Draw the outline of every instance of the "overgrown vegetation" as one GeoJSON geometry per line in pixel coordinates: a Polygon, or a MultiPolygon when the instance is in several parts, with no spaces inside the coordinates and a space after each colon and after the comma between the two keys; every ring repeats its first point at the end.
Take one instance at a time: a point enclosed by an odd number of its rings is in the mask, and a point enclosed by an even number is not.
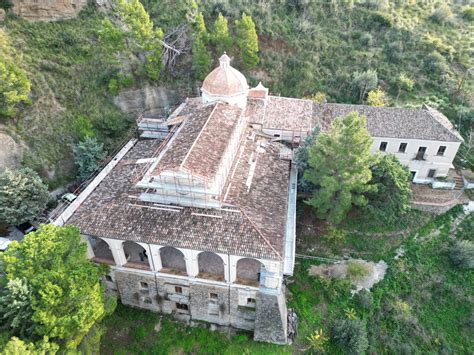
{"type": "Polygon", "coordinates": [[[72,153],[72,147],[86,136],[95,136],[105,147],[108,151],[115,147],[125,136],[131,123],[126,117],[113,103],[108,90],[110,79],[116,76],[115,58],[109,49],[99,44],[99,33],[102,27],[103,15],[88,8],[78,19],[48,23],[44,22],[28,22],[19,18],[8,17],[4,24],[4,32],[22,60],[16,63],[24,70],[31,84],[30,105],[22,109],[17,115],[16,125],[9,124],[8,129],[13,135],[24,141],[28,148],[23,155],[23,165],[36,170],[53,188],[72,180],[75,175],[72,153]]]}

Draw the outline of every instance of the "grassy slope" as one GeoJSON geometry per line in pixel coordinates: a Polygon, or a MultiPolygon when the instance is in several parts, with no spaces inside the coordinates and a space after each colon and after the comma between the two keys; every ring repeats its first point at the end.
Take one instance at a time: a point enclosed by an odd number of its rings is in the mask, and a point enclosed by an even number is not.
{"type": "Polygon", "coordinates": [[[56,169],[56,175],[49,178],[53,187],[71,178],[74,173],[71,169],[71,145],[78,141],[71,126],[80,115],[86,117],[92,124],[98,138],[110,148],[123,137],[129,125],[125,117],[113,104],[111,98],[107,93],[108,78],[117,70],[110,54],[101,48],[97,40],[101,21],[101,15],[85,12],[79,19],[50,23],[31,23],[18,19],[9,19],[5,24],[7,32],[16,49],[22,54],[24,66],[32,83],[33,105],[21,113],[16,125],[11,127],[26,143],[30,149],[24,158],[26,164],[45,174],[46,170],[56,169]]]}
{"type": "MultiPolygon", "coordinates": [[[[206,330],[178,325],[165,317],[161,332],[155,333],[153,329],[158,322],[159,316],[148,312],[120,306],[115,314],[107,320],[109,331],[102,344],[103,353],[225,353],[246,353],[269,354],[289,353],[307,348],[308,342],[306,337],[321,328],[327,336],[331,337],[331,326],[334,320],[345,317],[345,311],[350,308],[354,309],[358,317],[367,320],[371,353],[435,353],[445,350],[455,353],[467,353],[473,346],[469,331],[472,324],[474,275],[472,271],[461,271],[453,267],[448,258],[448,250],[452,243],[454,234],[450,232],[454,218],[461,212],[459,207],[444,215],[431,219],[423,218],[424,222],[403,241],[394,245],[389,242],[376,244],[383,249],[382,253],[372,246],[371,238],[364,238],[355,249],[351,239],[340,247],[352,249],[352,256],[374,260],[384,259],[389,266],[385,279],[373,288],[374,305],[369,309],[362,308],[351,295],[349,285],[342,281],[329,281],[308,275],[307,270],[313,262],[300,260],[297,264],[294,277],[289,280],[289,306],[295,309],[299,316],[300,322],[298,340],[292,347],[281,347],[249,341],[247,336],[241,334],[229,339],[224,335],[206,330]],[[395,249],[402,244],[406,254],[398,260],[394,260],[395,249]]],[[[460,227],[464,230],[461,237],[468,238],[474,236],[474,215],[470,215],[460,227]]],[[[340,349],[330,340],[326,347],[329,353],[339,353],[340,349]]]]}

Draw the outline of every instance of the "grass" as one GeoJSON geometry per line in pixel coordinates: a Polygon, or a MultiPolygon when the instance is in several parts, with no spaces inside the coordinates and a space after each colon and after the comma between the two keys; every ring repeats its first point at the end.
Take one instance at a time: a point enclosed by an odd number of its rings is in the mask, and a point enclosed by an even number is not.
{"type": "MultiPolygon", "coordinates": [[[[472,348],[471,333],[474,290],[470,287],[474,282],[473,271],[462,271],[454,267],[449,259],[449,250],[454,240],[454,235],[451,231],[454,219],[462,213],[460,205],[443,215],[425,219],[399,243],[386,242],[381,252],[374,249],[372,241],[368,236],[359,241],[359,248],[369,250],[368,259],[380,256],[388,263],[386,278],[372,288],[370,305],[359,303],[358,298],[351,295],[351,283],[346,280],[331,280],[308,275],[308,270],[315,262],[307,260],[297,260],[294,277],[288,279],[288,307],[295,309],[299,317],[299,332],[295,345],[285,347],[253,342],[249,333],[242,333],[232,336],[202,328],[192,328],[163,315],[160,332],[155,332],[154,327],[159,321],[160,315],[119,305],[117,310],[106,322],[109,331],[102,341],[102,352],[106,354],[147,353],[159,354],[178,353],[216,353],[289,354],[308,349],[309,345],[308,337],[321,328],[329,338],[326,348],[327,353],[338,353],[342,351],[333,341],[332,326],[336,320],[344,318],[353,313],[368,323],[369,353],[436,353],[446,351],[452,353],[468,353],[472,348]],[[405,251],[403,256],[395,260],[395,250],[401,245],[405,251]]],[[[457,228],[457,238],[472,238],[474,216],[470,215],[457,228]]],[[[383,238],[377,242],[379,246],[383,244],[383,238]]],[[[350,244],[354,242],[349,239],[344,242],[350,244]]]]}
{"type": "Polygon", "coordinates": [[[217,332],[212,332],[207,329],[199,327],[194,328],[177,322],[166,316],[162,316],[143,310],[130,308],[119,304],[114,314],[104,321],[108,330],[101,343],[101,354],[178,354],[182,353],[219,354],[291,354],[290,346],[279,346],[251,341],[251,334],[241,333],[231,336],[217,332]],[[161,328],[158,333],[154,329],[161,319],[161,328]]]}

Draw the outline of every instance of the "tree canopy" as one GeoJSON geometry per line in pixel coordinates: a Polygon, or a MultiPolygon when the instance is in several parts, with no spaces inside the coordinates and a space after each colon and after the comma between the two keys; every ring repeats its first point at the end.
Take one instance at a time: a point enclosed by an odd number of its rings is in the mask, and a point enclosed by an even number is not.
{"type": "Polygon", "coordinates": [[[218,55],[220,55],[224,52],[230,50],[232,45],[232,38],[230,35],[228,27],[228,22],[226,18],[225,18],[220,12],[214,23],[214,30],[211,39],[216,48],[218,55]]]}
{"type": "Polygon", "coordinates": [[[192,49],[193,57],[193,70],[195,78],[202,81],[206,77],[210,70],[211,58],[210,54],[207,49],[202,38],[200,36],[195,38],[192,49]]]}
{"type": "Polygon", "coordinates": [[[0,174],[0,222],[12,225],[17,225],[33,219],[39,215],[45,207],[49,199],[49,195],[47,187],[43,182],[36,172],[28,168],[23,168],[13,171],[8,169],[0,174]]]}
{"type": "Polygon", "coordinates": [[[374,190],[369,192],[367,196],[369,203],[365,208],[366,212],[371,214],[375,218],[383,219],[387,224],[394,225],[403,213],[409,212],[410,208],[411,191],[410,180],[411,175],[408,169],[402,165],[394,155],[389,154],[379,157],[371,169],[372,173],[372,178],[370,182],[375,188],[374,190]]]}
{"type": "Polygon", "coordinates": [[[29,104],[31,101],[29,97],[31,89],[31,84],[25,71],[17,64],[22,62],[15,54],[14,50],[11,47],[7,36],[1,28],[0,31],[0,117],[13,118],[17,113],[19,107],[23,104],[29,104]]]}
{"type": "Polygon", "coordinates": [[[387,106],[388,102],[388,100],[386,96],[386,94],[382,88],[378,87],[376,89],[369,91],[367,99],[367,103],[371,106],[376,106],[380,107],[387,106]]]}
{"type": "Polygon", "coordinates": [[[243,13],[241,20],[235,20],[237,36],[236,41],[241,53],[241,58],[245,68],[248,70],[254,68],[259,62],[258,52],[259,50],[258,42],[258,38],[256,30],[255,25],[251,17],[243,13]]]}
{"type": "Polygon", "coordinates": [[[12,242],[2,257],[7,280],[25,279],[31,291],[32,320],[34,324],[34,333],[32,339],[46,336],[68,348],[75,348],[94,323],[102,318],[105,314],[104,301],[104,292],[98,279],[107,272],[104,266],[98,267],[87,258],[86,252],[87,248],[80,238],[79,230],[73,226],[59,227],[51,224],[41,226],[37,231],[26,235],[22,243],[12,242]]]}
{"type": "Polygon", "coordinates": [[[124,28],[108,19],[103,19],[100,35],[101,42],[110,49],[123,54],[126,59],[130,53],[145,62],[135,70],[137,75],[145,75],[153,80],[158,80],[163,66],[161,61],[162,47],[162,43],[164,34],[160,27],[155,28],[153,23],[150,19],[149,15],[139,0],[118,0],[118,10],[121,21],[127,26],[124,28]]]}
{"type": "Polygon", "coordinates": [[[101,161],[105,159],[106,153],[103,148],[103,144],[99,143],[95,138],[87,137],[75,146],[73,150],[75,159],[75,163],[78,169],[78,178],[82,180],[85,179],[93,173],[100,165],[101,161]]]}
{"type": "Polygon", "coordinates": [[[370,69],[364,72],[355,72],[353,75],[352,86],[356,93],[358,98],[359,102],[362,102],[365,98],[368,92],[376,88],[378,81],[377,71],[370,69]]]}
{"type": "Polygon", "coordinates": [[[319,135],[309,151],[309,167],[303,176],[317,187],[313,192],[313,197],[305,202],[314,207],[320,218],[325,218],[334,223],[340,223],[353,205],[362,206],[367,205],[367,200],[364,194],[372,189],[368,183],[372,177],[370,167],[374,161],[370,151],[372,140],[366,128],[366,117],[357,115],[355,111],[345,117],[336,119],[329,131],[319,135]]]}

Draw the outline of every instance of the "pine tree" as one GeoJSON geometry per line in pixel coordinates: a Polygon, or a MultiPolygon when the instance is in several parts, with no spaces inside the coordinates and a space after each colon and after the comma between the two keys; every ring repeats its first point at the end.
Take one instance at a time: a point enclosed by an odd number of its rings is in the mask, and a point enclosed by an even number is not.
{"type": "Polygon", "coordinates": [[[226,51],[230,51],[232,44],[232,39],[229,32],[227,19],[220,13],[216,20],[214,24],[214,31],[212,35],[212,43],[216,46],[216,50],[219,55],[226,51]]]}
{"type": "Polygon", "coordinates": [[[196,17],[194,25],[195,33],[195,37],[199,37],[204,44],[206,44],[209,40],[209,35],[206,26],[204,18],[202,13],[200,12],[199,11],[196,17]]]}
{"type": "Polygon", "coordinates": [[[199,36],[195,39],[192,50],[193,58],[193,69],[195,78],[202,81],[206,76],[209,72],[211,61],[211,57],[204,44],[203,40],[199,36]]]}
{"type": "Polygon", "coordinates": [[[87,137],[73,148],[75,163],[78,169],[78,178],[82,180],[85,179],[96,170],[97,170],[99,166],[101,161],[106,157],[106,153],[103,149],[103,144],[100,144],[95,138],[87,137]]]}
{"type": "Polygon", "coordinates": [[[237,38],[237,44],[240,50],[242,62],[247,70],[254,68],[259,62],[258,51],[259,51],[258,42],[258,37],[256,32],[255,25],[251,17],[243,13],[241,20],[236,20],[237,38]]]}
{"type": "Polygon", "coordinates": [[[319,135],[309,152],[309,169],[305,172],[304,177],[319,188],[313,191],[313,197],[305,202],[314,207],[320,218],[325,218],[334,223],[341,222],[353,205],[362,206],[367,205],[367,199],[363,194],[373,189],[369,183],[372,177],[370,168],[374,159],[371,155],[370,150],[373,141],[366,128],[366,117],[357,115],[355,111],[342,118],[337,118],[329,131],[319,135]]]}
{"type": "Polygon", "coordinates": [[[49,195],[47,187],[36,172],[28,168],[21,168],[23,169],[12,171],[8,169],[0,174],[0,222],[13,225],[20,224],[33,219],[39,215],[44,209],[49,198],[49,195]]]}

